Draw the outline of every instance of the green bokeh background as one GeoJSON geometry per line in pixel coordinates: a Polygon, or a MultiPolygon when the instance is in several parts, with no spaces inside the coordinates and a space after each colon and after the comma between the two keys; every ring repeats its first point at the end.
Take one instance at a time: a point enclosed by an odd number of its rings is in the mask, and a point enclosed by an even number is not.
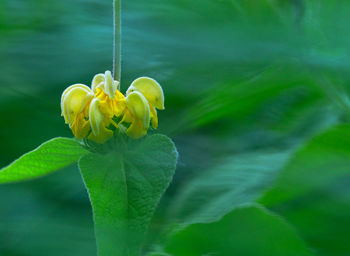
{"type": "MultiPolygon", "coordinates": [[[[252,152],[290,152],[305,144],[309,139],[335,125],[348,122],[350,117],[349,85],[350,51],[350,3],[345,0],[326,1],[322,0],[146,0],[123,1],[122,18],[122,93],[134,79],[141,76],[149,76],[159,81],[165,93],[166,110],[159,112],[159,131],[173,138],[179,150],[180,157],[174,181],[160,205],[160,209],[167,209],[173,196],[187,183],[204,173],[212,170],[222,159],[252,152]]],[[[0,0],[0,106],[1,128],[0,166],[5,166],[21,155],[55,136],[73,136],[60,115],[59,101],[62,91],[71,84],[80,82],[90,85],[93,75],[112,68],[113,34],[112,0],[83,0],[0,0]]],[[[96,255],[91,211],[88,198],[77,168],[73,166],[45,178],[29,182],[0,186],[0,256],[96,255]]],[[[320,191],[315,191],[276,210],[292,223],[316,255],[350,255],[350,247],[347,241],[350,236],[350,172],[320,191]]],[[[271,162],[278,162],[282,156],[277,155],[271,162]]]]}

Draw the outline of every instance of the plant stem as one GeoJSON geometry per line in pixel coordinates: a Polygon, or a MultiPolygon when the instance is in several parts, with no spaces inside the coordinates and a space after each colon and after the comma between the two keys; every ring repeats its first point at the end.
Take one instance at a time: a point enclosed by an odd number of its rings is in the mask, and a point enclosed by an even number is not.
{"type": "Polygon", "coordinates": [[[118,81],[119,81],[119,86],[120,88],[121,76],[121,0],[113,0],[114,28],[114,52],[113,67],[113,71],[114,79],[118,81]]]}

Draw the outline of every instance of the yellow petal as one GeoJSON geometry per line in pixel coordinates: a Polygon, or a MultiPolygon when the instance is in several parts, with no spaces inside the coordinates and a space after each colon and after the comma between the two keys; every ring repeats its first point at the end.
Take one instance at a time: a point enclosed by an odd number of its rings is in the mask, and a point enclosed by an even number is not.
{"type": "Polygon", "coordinates": [[[163,91],[161,87],[158,82],[151,78],[147,77],[140,77],[132,82],[132,83],[127,91],[127,95],[130,93],[134,91],[138,91],[143,94],[150,104],[161,110],[165,109],[164,108],[164,96],[163,91]]]}
{"type": "Polygon", "coordinates": [[[100,133],[97,137],[94,133],[90,133],[90,136],[89,134],[88,139],[101,144],[105,143],[108,140],[113,136],[113,131],[112,131],[108,129],[102,125],[101,130],[100,128],[100,133]]]}
{"type": "Polygon", "coordinates": [[[113,99],[115,95],[117,88],[115,83],[114,82],[112,75],[110,71],[106,71],[105,74],[105,93],[110,97],[108,98],[113,99]]]}
{"type": "Polygon", "coordinates": [[[91,87],[93,92],[96,93],[96,89],[97,87],[105,82],[105,75],[101,73],[100,74],[96,74],[93,79],[92,82],[91,87]]]}
{"type": "Polygon", "coordinates": [[[149,105],[146,99],[140,92],[134,91],[129,94],[126,99],[127,105],[127,107],[130,111],[134,118],[140,120],[145,128],[146,129],[150,128],[149,127],[150,117],[150,110],[149,105]]]}
{"type": "Polygon", "coordinates": [[[130,123],[133,121],[133,117],[128,109],[125,110],[122,120],[118,123],[125,123],[123,122],[130,123]]]}
{"type": "Polygon", "coordinates": [[[112,101],[112,106],[113,112],[116,117],[118,117],[124,113],[126,106],[126,100],[123,94],[118,90],[117,90],[115,94],[115,98],[112,101]]]}
{"type": "Polygon", "coordinates": [[[60,101],[61,109],[61,115],[63,116],[67,116],[67,115],[64,111],[64,98],[67,94],[68,92],[74,88],[82,88],[87,90],[90,91],[90,88],[87,86],[83,84],[74,84],[70,86],[64,90],[61,96],[61,103],[60,101]]]}
{"type": "Polygon", "coordinates": [[[155,108],[151,105],[150,106],[151,120],[152,126],[155,130],[158,126],[158,121],[157,112],[155,108]]]}
{"type": "Polygon", "coordinates": [[[89,119],[92,131],[92,132],[95,136],[99,136],[100,134],[100,128],[103,121],[104,117],[99,108],[100,99],[94,98],[90,104],[89,119]]]}
{"type": "Polygon", "coordinates": [[[66,121],[66,123],[70,123],[71,124],[73,122],[76,115],[84,111],[85,108],[90,102],[93,97],[93,95],[89,88],[88,90],[82,87],[74,87],[69,90],[65,95],[63,99],[63,114],[66,121]]]}
{"type": "Polygon", "coordinates": [[[93,141],[103,144],[105,142],[113,136],[113,132],[109,129],[105,127],[109,125],[109,124],[111,120],[108,120],[108,117],[104,116],[105,115],[101,112],[100,107],[103,106],[104,102],[103,102],[97,98],[94,98],[91,103],[90,108],[89,116],[89,120],[91,127],[92,131],[89,136],[88,138],[93,141]]]}
{"type": "Polygon", "coordinates": [[[105,94],[104,89],[104,83],[102,83],[98,85],[95,90],[95,97],[100,99],[101,100],[105,100],[108,96],[105,94]]]}
{"type": "Polygon", "coordinates": [[[135,139],[140,138],[146,135],[147,134],[147,130],[143,125],[141,121],[142,120],[135,119],[137,120],[134,120],[126,131],[126,134],[130,137],[135,139]]]}
{"type": "Polygon", "coordinates": [[[87,136],[90,130],[90,125],[89,121],[85,120],[85,117],[83,112],[79,114],[78,114],[75,119],[71,126],[71,129],[74,135],[77,139],[81,139],[87,136]]]}

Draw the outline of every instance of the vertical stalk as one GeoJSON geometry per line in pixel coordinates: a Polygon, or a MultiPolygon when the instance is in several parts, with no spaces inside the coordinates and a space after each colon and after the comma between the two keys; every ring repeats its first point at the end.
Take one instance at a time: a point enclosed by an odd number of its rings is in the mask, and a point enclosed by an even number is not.
{"type": "Polygon", "coordinates": [[[114,28],[114,48],[113,71],[113,75],[115,80],[119,81],[119,86],[120,88],[121,76],[121,0],[113,0],[114,28]]]}

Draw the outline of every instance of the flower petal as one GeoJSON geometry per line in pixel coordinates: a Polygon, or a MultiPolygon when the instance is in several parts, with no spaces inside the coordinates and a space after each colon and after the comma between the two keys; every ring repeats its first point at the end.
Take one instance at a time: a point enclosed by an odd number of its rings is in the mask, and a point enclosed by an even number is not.
{"type": "Polygon", "coordinates": [[[141,120],[142,123],[146,130],[147,129],[149,128],[150,116],[150,110],[149,105],[146,99],[140,92],[136,91],[134,91],[129,94],[126,99],[127,103],[127,106],[134,118],[137,119],[141,120]]]}
{"type": "Polygon", "coordinates": [[[100,74],[96,74],[93,79],[92,81],[91,88],[94,93],[96,93],[96,89],[99,84],[100,86],[100,84],[105,82],[105,75],[101,73],[100,74]]]}
{"type": "Polygon", "coordinates": [[[155,130],[158,126],[158,121],[157,112],[155,108],[151,105],[150,105],[151,121],[152,126],[155,130]]]}
{"type": "Polygon", "coordinates": [[[105,74],[105,93],[110,97],[108,98],[113,99],[115,95],[117,88],[116,84],[114,82],[112,75],[110,71],[106,71],[105,74]]]}
{"type": "Polygon", "coordinates": [[[90,130],[90,125],[89,121],[85,120],[84,113],[82,112],[77,115],[74,121],[70,127],[74,135],[77,139],[81,139],[87,136],[90,130]]]}
{"type": "Polygon", "coordinates": [[[64,90],[61,96],[61,100],[60,104],[61,108],[61,114],[62,116],[66,116],[67,115],[64,111],[64,98],[67,94],[68,92],[74,88],[79,88],[77,87],[85,89],[89,91],[91,91],[89,87],[83,84],[74,84],[70,86],[64,90]]]}
{"type": "Polygon", "coordinates": [[[132,92],[134,91],[138,91],[143,94],[150,104],[161,110],[165,109],[164,108],[164,96],[162,88],[157,81],[151,78],[147,77],[140,77],[133,81],[128,90],[127,91],[127,95],[132,92]]]}
{"type": "Polygon", "coordinates": [[[89,119],[92,131],[95,136],[98,136],[100,133],[100,128],[104,117],[99,108],[99,105],[100,101],[98,98],[94,98],[90,104],[89,119]]]}
{"type": "Polygon", "coordinates": [[[126,129],[126,134],[130,137],[135,139],[140,138],[146,135],[147,134],[147,130],[143,125],[141,120],[135,119],[131,124],[127,130],[126,129]]]}
{"type": "Polygon", "coordinates": [[[94,133],[90,133],[90,135],[88,137],[89,140],[102,144],[106,142],[108,140],[113,136],[113,132],[114,131],[110,130],[102,125],[101,128],[100,132],[98,136],[95,136],[94,133]]]}
{"type": "Polygon", "coordinates": [[[93,94],[92,94],[90,89],[88,87],[88,91],[86,88],[79,86],[80,87],[75,87],[70,89],[64,96],[63,99],[63,112],[62,110],[66,123],[72,124],[71,123],[73,122],[76,115],[84,111],[85,108],[89,103],[93,97],[93,94]]]}
{"type": "Polygon", "coordinates": [[[105,127],[110,124],[111,120],[108,119],[101,111],[100,107],[103,106],[104,102],[103,102],[97,98],[94,98],[91,103],[90,108],[89,117],[89,121],[91,126],[92,132],[87,138],[98,143],[102,144],[112,137],[113,135],[113,131],[105,127]]]}

